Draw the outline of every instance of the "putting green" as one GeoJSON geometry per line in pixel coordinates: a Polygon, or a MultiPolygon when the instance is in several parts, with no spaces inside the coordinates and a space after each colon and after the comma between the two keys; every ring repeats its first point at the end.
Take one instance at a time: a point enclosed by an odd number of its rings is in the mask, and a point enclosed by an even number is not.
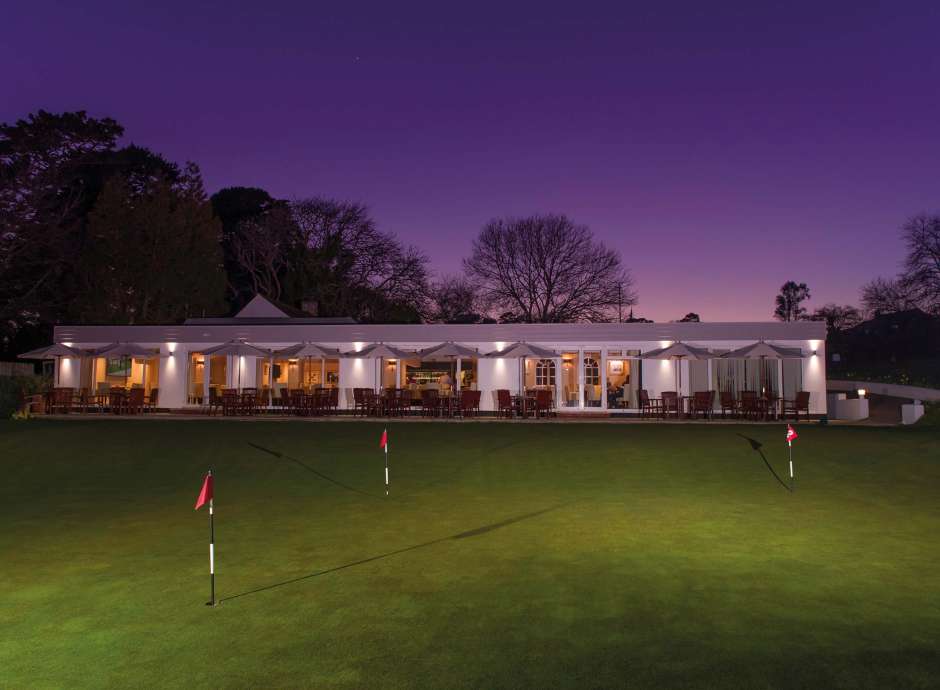
{"type": "Polygon", "coordinates": [[[0,687],[123,687],[512,688],[589,687],[714,688],[773,687],[938,687],[940,678],[940,430],[800,427],[795,452],[798,485],[791,495],[771,473],[759,453],[786,480],[785,426],[462,423],[390,423],[391,496],[386,499],[378,423],[40,420],[0,424],[0,631],[0,687]],[[208,466],[215,473],[218,608],[207,608],[207,514],[192,507],[208,466]]]}

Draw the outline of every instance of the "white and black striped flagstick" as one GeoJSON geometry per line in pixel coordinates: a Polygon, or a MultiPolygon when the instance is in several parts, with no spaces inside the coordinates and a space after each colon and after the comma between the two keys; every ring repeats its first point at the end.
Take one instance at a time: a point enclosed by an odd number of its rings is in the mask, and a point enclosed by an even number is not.
{"type": "Polygon", "coordinates": [[[794,486],[794,476],[792,454],[792,441],[788,441],[789,468],[790,480],[790,489],[792,493],[794,486]]]}
{"type": "MultiPolygon", "coordinates": [[[[209,555],[210,579],[210,600],[206,605],[215,606],[214,558],[214,498],[209,498],[209,516],[210,532],[209,555]]],[[[209,474],[211,478],[211,470],[209,474]]]]}
{"type": "Polygon", "coordinates": [[[387,429],[383,430],[384,446],[385,468],[385,473],[386,495],[387,497],[389,494],[389,479],[388,456],[388,448],[387,429]]]}
{"type": "Polygon", "coordinates": [[[792,443],[798,436],[795,430],[788,424],[787,429],[786,440],[788,444],[789,473],[790,477],[790,488],[791,494],[794,490],[794,474],[792,454],[792,443]]]}
{"type": "Polygon", "coordinates": [[[210,529],[209,550],[210,594],[210,601],[205,604],[211,606],[216,606],[214,575],[214,492],[212,471],[209,469],[204,479],[202,487],[196,501],[194,509],[198,511],[203,505],[208,504],[209,508],[209,525],[210,529]]]}

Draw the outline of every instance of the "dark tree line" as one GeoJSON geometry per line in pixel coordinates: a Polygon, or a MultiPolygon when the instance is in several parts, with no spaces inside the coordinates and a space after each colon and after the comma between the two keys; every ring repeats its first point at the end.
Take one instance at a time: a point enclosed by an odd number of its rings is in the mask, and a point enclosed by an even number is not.
{"type": "Polygon", "coordinates": [[[475,241],[463,275],[433,278],[427,255],[378,228],[363,204],[315,197],[285,201],[257,188],[231,187],[206,198],[200,172],[192,162],[181,166],[139,145],[119,146],[125,128],[111,118],[92,118],[82,111],[56,114],[40,111],[12,124],[0,124],[0,348],[6,356],[50,340],[52,325],[69,321],[142,324],[176,322],[189,317],[234,312],[257,294],[321,316],[351,316],[363,322],[548,322],[614,320],[621,309],[636,304],[635,286],[618,253],[595,240],[589,229],[560,214],[498,219],[486,224],[475,241]]]}
{"type": "Polygon", "coordinates": [[[0,341],[5,352],[18,351],[49,338],[52,324],[69,320],[135,323],[175,320],[194,313],[218,310],[223,304],[212,275],[221,269],[218,222],[213,216],[204,195],[198,169],[191,164],[181,168],[149,150],[133,145],[117,147],[124,128],[110,118],[95,119],[82,112],[56,114],[40,111],[12,124],[0,124],[0,341]],[[200,256],[202,271],[186,278],[185,260],[200,256]]]}

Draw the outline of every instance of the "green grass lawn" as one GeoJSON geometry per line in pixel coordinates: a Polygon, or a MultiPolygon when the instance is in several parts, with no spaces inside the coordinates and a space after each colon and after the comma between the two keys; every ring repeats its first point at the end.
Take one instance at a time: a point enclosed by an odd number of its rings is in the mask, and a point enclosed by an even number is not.
{"type": "Polygon", "coordinates": [[[763,443],[761,450],[780,477],[786,479],[785,426],[581,424],[390,424],[392,496],[385,498],[379,424],[203,421],[37,421],[0,424],[0,688],[150,687],[485,688],[618,687],[683,688],[928,688],[940,684],[940,428],[890,429],[800,426],[795,451],[798,481],[792,495],[779,483],[743,434],[763,443]],[[207,608],[207,514],[192,509],[206,467],[216,472],[217,585],[222,606],[207,608]]]}

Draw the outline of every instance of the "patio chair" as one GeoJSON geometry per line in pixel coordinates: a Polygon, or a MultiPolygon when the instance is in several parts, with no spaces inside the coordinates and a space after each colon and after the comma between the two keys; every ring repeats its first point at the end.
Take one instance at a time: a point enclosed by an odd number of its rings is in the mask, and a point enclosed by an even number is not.
{"type": "Polygon", "coordinates": [[[641,416],[642,417],[656,416],[661,414],[662,406],[662,398],[650,398],[648,391],[645,389],[639,389],[638,394],[638,398],[641,416]]]}
{"type": "Polygon", "coordinates": [[[703,418],[711,419],[713,413],[714,399],[714,391],[698,391],[693,393],[691,412],[693,416],[697,416],[701,414],[703,418]]]}
{"type": "Polygon", "coordinates": [[[256,414],[258,409],[257,405],[258,399],[256,389],[243,389],[239,399],[240,410],[242,414],[248,415],[252,415],[256,414]]]}
{"type": "Polygon", "coordinates": [[[154,411],[157,407],[159,396],[159,387],[151,388],[149,395],[145,400],[145,411],[154,411]]]}
{"type": "Polygon", "coordinates": [[[785,417],[792,414],[794,420],[798,420],[800,413],[804,413],[808,417],[809,413],[810,392],[806,391],[800,391],[796,393],[795,399],[790,401],[784,400],[783,415],[785,417]]]}
{"type": "Polygon", "coordinates": [[[536,417],[542,416],[547,418],[552,412],[552,390],[540,389],[535,392],[535,413],[536,417]]]}
{"type": "Polygon", "coordinates": [[[506,418],[511,418],[514,413],[514,408],[512,396],[508,389],[497,389],[497,409],[498,417],[502,417],[505,413],[506,418]]]}
{"type": "Polygon", "coordinates": [[[757,395],[756,391],[741,391],[740,410],[742,416],[746,419],[760,419],[763,415],[763,410],[757,395]]]}
{"type": "Polygon", "coordinates": [[[85,413],[96,408],[97,400],[90,388],[81,388],[74,401],[74,405],[82,412],[85,413]]]}
{"type": "Polygon", "coordinates": [[[458,414],[462,418],[473,415],[474,390],[461,390],[455,414],[458,414]]]}
{"type": "Polygon", "coordinates": [[[426,389],[421,391],[422,407],[422,416],[437,416],[440,411],[440,400],[439,391],[436,389],[426,389]]]}
{"type": "Polygon", "coordinates": [[[738,404],[732,391],[721,391],[719,395],[719,403],[720,405],[722,418],[725,418],[726,413],[730,412],[732,417],[736,417],[738,414],[738,404]]]}
{"type": "Polygon", "coordinates": [[[328,398],[328,409],[329,413],[335,414],[338,409],[338,395],[339,391],[338,388],[330,388],[328,398]]]}
{"type": "Polygon", "coordinates": [[[305,392],[301,389],[290,389],[288,393],[289,394],[288,411],[291,414],[302,416],[306,414],[305,392]]]}
{"type": "Polygon", "coordinates": [[[127,412],[128,398],[128,394],[126,389],[119,387],[110,387],[108,396],[110,411],[114,414],[123,414],[127,412]]]}
{"type": "Polygon", "coordinates": [[[127,410],[128,414],[139,414],[143,412],[145,401],[145,390],[141,387],[139,388],[132,388],[127,395],[127,410]]]}
{"type": "Polygon", "coordinates": [[[382,412],[382,401],[379,395],[372,389],[364,388],[362,392],[364,407],[364,413],[369,416],[381,416],[382,412]]]}
{"type": "Polygon", "coordinates": [[[239,414],[240,410],[240,401],[237,389],[222,389],[220,397],[220,405],[223,416],[234,416],[239,414]]]}
{"type": "Polygon", "coordinates": [[[661,416],[664,418],[672,414],[679,418],[679,399],[677,391],[662,391],[662,404],[660,412],[661,416]]]}
{"type": "Polygon", "coordinates": [[[209,415],[214,415],[215,411],[222,411],[222,399],[219,393],[219,389],[214,387],[209,387],[209,397],[206,406],[206,413],[209,415]]]}
{"type": "Polygon", "coordinates": [[[365,401],[364,392],[368,389],[358,388],[353,388],[354,414],[357,415],[361,415],[365,416],[367,414],[367,410],[365,401]]]}

